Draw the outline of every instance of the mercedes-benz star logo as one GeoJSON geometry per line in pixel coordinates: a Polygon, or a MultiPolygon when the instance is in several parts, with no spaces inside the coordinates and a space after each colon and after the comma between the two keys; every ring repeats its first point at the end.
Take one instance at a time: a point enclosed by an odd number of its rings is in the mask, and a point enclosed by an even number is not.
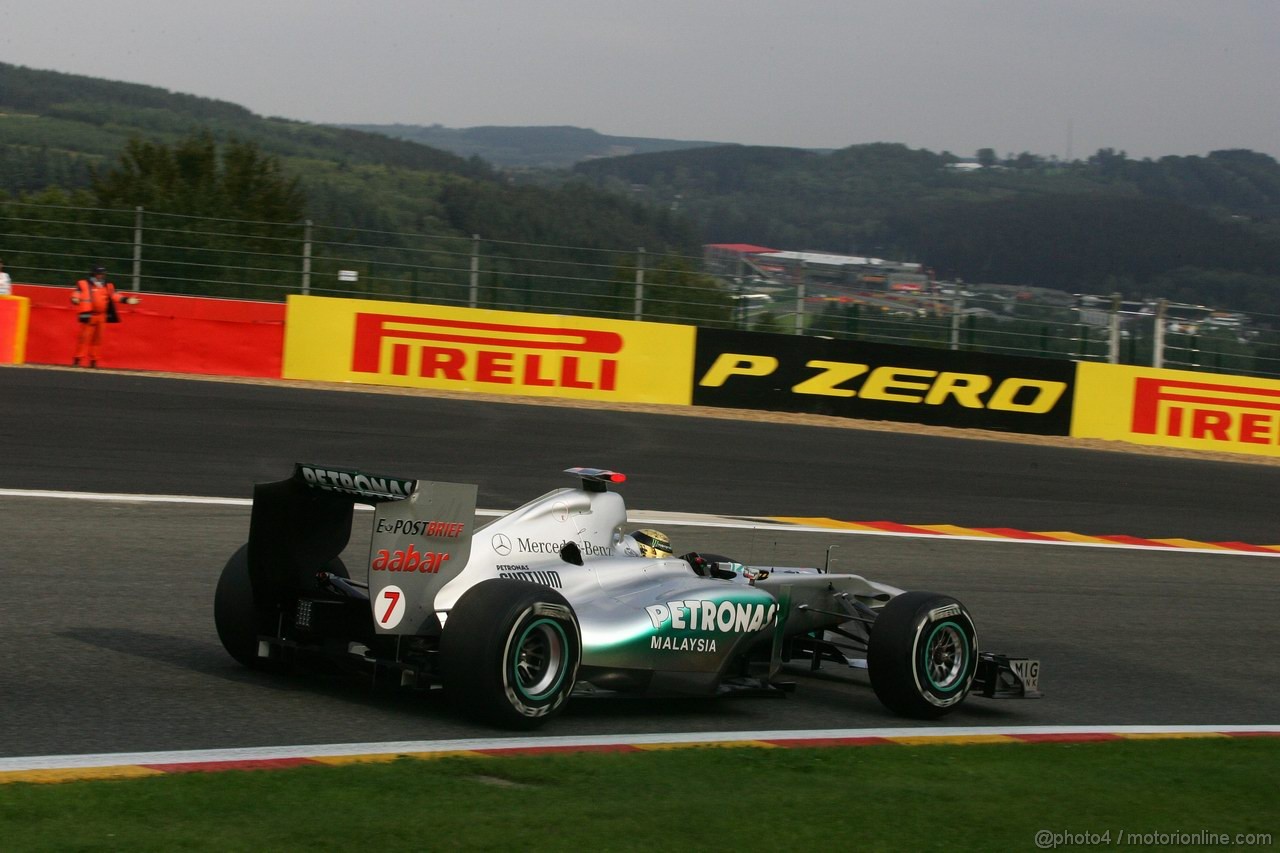
{"type": "Polygon", "coordinates": [[[492,538],[491,543],[494,550],[498,555],[505,556],[510,555],[512,548],[511,540],[505,534],[495,534],[492,538]]]}

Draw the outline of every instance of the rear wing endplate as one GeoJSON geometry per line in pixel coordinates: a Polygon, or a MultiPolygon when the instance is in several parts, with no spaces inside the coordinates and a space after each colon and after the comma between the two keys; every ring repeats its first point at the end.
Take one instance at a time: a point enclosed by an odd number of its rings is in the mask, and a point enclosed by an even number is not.
{"type": "Polygon", "coordinates": [[[354,504],[359,503],[378,506],[406,501],[419,489],[417,480],[332,466],[297,463],[292,476],[284,480],[254,485],[248,549],[249,574],[257,601],[285,606],[301,594],[314,591],[314,575],[325,570],[344,551],[350,539],[354,504]]]}

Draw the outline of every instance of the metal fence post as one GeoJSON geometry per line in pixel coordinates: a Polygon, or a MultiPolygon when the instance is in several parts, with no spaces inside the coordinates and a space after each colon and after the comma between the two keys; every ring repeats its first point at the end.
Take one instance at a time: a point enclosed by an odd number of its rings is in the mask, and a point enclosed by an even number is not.
{"type": "Polygon", "coordinates": [[[132,286],[133,291],[140,291],[142,248],[143,206],[135,206],[135,221],[133,245],[132,286]]]}
{"type": "Polygon", "coordinates": [[[1112,364],[1118,364],[1120,352],[1120,311],[1122,296],[1118,291],[1111,295],[1111,307],[1109,319],[1109,331],[1108,362],[1112,364]]]}
{"type": "Polygon", "coordinates": [[[1080,304],[1080,294],[1075,294],[1075,303],[1071,309],[1074,319],[1074,335],[1070,340],[1070,359],[1075,360],[1083,360],[1087,354],[1087,346],[1083,340],[1084,328],[1082,310],[1080,304]]]}
{"type": "Polygon", "coordinates": [[[1152,366],[1156,368],[1163,368],[1164,360],[1165,337],[1166,329],[1166,314],[1169,300],[1161,298],[1157,302],[1154,322],[1152,366]]]}
{"type": "Polygon", "coordinates": [[[960,341],[961,319],[963,311],[964,301],[962,296],[958,290],[953,294],[952,307],[952,313],[950,335],[950,349],[954,351],[960,349],[960,341]]]}
{"type": "Polygon", "coordinates": [[[737,274],[735,278],[735,298],[737,303],[734,307],[735,328],[745,329],[747,325],[747,311],[744,280],[745,276],[745,258],[739,255],[737,262],[737,274]]]}
{"type": "Polygon", "coordinates": [[[640,322],[643,318],[643,310],[645,278],[645,247],[637,247],[637,255],[635,279],[634,300],[633,319],[640,322]]]}
{"type": "Polygon", "coordinates": [[[806,262],[801,260],[799,268],[800,273],[796,293],[796,306],[794,332],[795,335],[804,335],[806,281],[807,277],[806,262]]]}
{"type": "Polygon", "coordinates": [[[479,249],[480,235],[473,234],[470,260],[469,281],[469,307],[473,309],[477,308],[479,304],[479,249]]]}
{"type": "Polygon", "coordinates": [[[312,265],[312,220],[308,219],[304,223],[304,239],[303,248],[301,294],[305,295],[309,294],[312,265]]]}

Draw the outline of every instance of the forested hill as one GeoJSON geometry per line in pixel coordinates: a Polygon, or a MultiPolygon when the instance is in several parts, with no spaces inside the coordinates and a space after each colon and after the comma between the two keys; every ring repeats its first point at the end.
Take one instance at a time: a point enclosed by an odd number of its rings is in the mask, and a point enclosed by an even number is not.
{"type": "Polygon", "coordinates": [[[666,212],[656,212],[626,198],[597,191],[583,184],[555,189],[509,187],[486,162],[376,133],[259,116],[236,104],[139,85],[0,63],[0,197],[88,190],[93,170],[111,169],[131,138],[168,146],[205,131],[222,142],[235,138],[279,159],[286,174],[298,178],[305,195],[305,215],[329,225],[402,232],[464,234],[481,233],[490,239],[608,247],[646,245],[656,252],[669,248],[696,252],[693,234],[666,212]],[[480,211],[503,214],[477,221],[480,211]]]}
{"type": "Polygon", "coordinates": [[[169,141],[200,127],[223,135],[235,134],[258,143],[272,154],[291,157],[345,158],[349,164],[369,163],[474,176],[487,170],[454,154],[377,134],[258,116],[241,106],[223,101],[167,91],[160,88],[16,66],[0,63],[0,108],[4,111],[1,140],[7,145],[24,144],[89,155],[112,155],[133,135],[169,141]]]}
{"type": "Polygon", "coordinates": [[[438,125],[375,124],[371,125],[341,125],[349,128],[383,134],[428,145],[468,157],[478,157],[497,167],[523,169],[567,169],[580,161],[634,154],[714,146],[722,143],[606,135],[591,129],[568,126],[483,126],[463,128],[449,128],[438,125]]]}
{"type": "Polygon", "coordinates": [[[663,209],[675,206],[696,221],[705,242],[745,242],[787,249],[806,249],[923,261],[942,275],[968,280],[1037,285],[1091,293],[1119,289],[1132,296],[1159,295],[1196,301],[1225,301],[1237,307],[1280,313],[1280,164],[1267,155],[1241,150],[1219,151],[1203,156],[1135,160],[1107,148],[1082,161],[1064,163],[1025,154],[1000,161],[986,151],[985,168],[958,167],[959,158],[895,144],[868,144],[827,153],[790,149],[730,146],[639,155],[580,163],[573,172],[615,192],[629,192],[663,209]]]}
{"type": "MultiPolygon", "coordinates": [[[[1280,165],[1270,156],[1243,150],[1217,151],[1205,156],[1135,160],[1108,148],[1080,161],[1062,162],[1026,153],[1001,159],[988,149],[981,153],[982,169],[951,155],[884,143],[823,151],[608,137],[578,128],[473,128],[472,141],[516,148],[533,161],[553,154],[610,153],[652,145],[692,147],[580,161],[572,170],[523,170],[518,181],[485,162],[389,135],[259,116],[236,104],[144,86],[0,64],[0,197],[64,203],[77,191],[79,204],[132,207],[130,181],[116,181],[110,199],[93,196],[91,176],[115,169],[130,140],[171,147],[202,133],[222,144],[236,139],[277,160],[283,178],[296,179],[302,192],[301,214],[321,224],[396,233],[480,235],[492,241],[693,254],[701,242],[738,242],[921,261],[944,277],[1087,292],[1166,297],[1280,315],[1280,165]]],[[[152,194],[146,207],[167,204],[164,193],[152,194]]]]}

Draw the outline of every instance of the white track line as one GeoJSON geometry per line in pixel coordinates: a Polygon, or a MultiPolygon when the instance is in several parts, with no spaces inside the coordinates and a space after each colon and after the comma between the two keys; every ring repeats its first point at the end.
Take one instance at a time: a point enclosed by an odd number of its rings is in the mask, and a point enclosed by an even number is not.
{"type": "Polygon", "coordinates": [[[71,769],[136,765],[191,764],[308,758],[490,750],[514,750],[536,748],[571,748],[627,745],[706,744],[753,741],[787,741],[876,738],[957,738],[991,736],[1080,735],[1109,734],[1122,735],[1206,735],[1242,732],[1280,734],[1280,725],[1260,725],[1136,726],[1047,726],[915,728],[911,727],[856,729],[783,730],[727,732],[500,738],[382,742],[148,752],[39,756],[0,758],[0,772],[71,769]]]}
{"type": "Polygon", "coordinates": [[[195,496],[83,492],[69,491],[8,489],[0,488],[0,497],[37,498],[63,499],[89,501],[112,502],[188,504],[238,506],[252,506],[252,499],[207,497],[195,496]]]}
{"type": "MultiPolygon", "coordinates": [[[[961,534],[920,534],[891,531],[849,529],[845,528],[781,523],[763,518],[726,517],[703,514],[632,510],[627,512],[629,521],[683,527],[718,527],[732,529],[821,534],[904,538],[991,544],[1033,545],[1209,555],[1241,556],[1274,558],[1280,556],[1280,552],[1260,552],[1226,549],[1212,549],[1105,542],[1086,542],[969,536],[961,534]]],[[[252,505],[252,498],[225,498],[197,496],[12,489],[0,488],[0,497],[41,498],[107,502],[209,505],[247,507],[252,505]]],[[[496,517],[505,514],[508,510],[476,509],[477,516],[496,517]]],[[[358,510],[371,510],[368,505],[356,504],[358,510]]]]}

